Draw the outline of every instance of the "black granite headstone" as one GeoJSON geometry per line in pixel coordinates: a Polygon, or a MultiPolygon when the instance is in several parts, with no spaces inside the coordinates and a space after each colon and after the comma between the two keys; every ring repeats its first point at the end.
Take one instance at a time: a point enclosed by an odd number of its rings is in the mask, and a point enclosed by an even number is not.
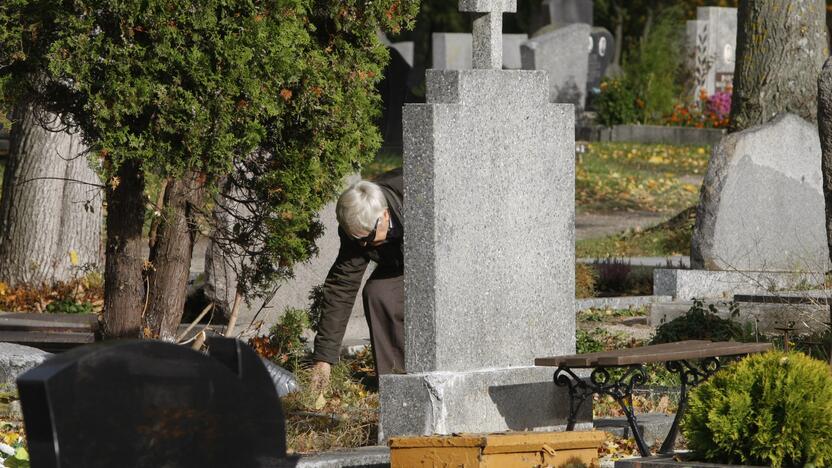
{"type": "Polygon", "coordinates": [[[592,43],[588,59],[587,94],[587,108],[593,109],[592,101],[600,92],[600,85],[608,67],[612,62],[614,56],[615,46],[614,36],[607,30],[601,27],[592,28],[590,36],[592,43]]]}
{"type": "Polygon", "coordinates": [[[544,15],[548,15],[548,20],[547,24],[554,24],[560,26],[575,23],[580,23],[593,25],[593,0],[544,0],[543,5],[544,15]]]}
{"type": "Polygon", "coordinates": [[[409,96],[409,80],[411,72],[411,67],[399,51],[392,47],[386,48],[390,54],[390,60],[384,71],[384,77],[377,87],[382,98],[382,115],[379,123],[379,127],[382,138],[382,152],[396,152],[401,153],[403,144],[402,109],[409,96]]]}
{"type": "Polygon", "coordinates": [[[246,345],[231,339],[211,339],[209,343],[210,357],[182,346],[155,341],[127,341],[87,346],[58,355],[20,376],[18,382],[32,467],[227,467],[294,466],[293,462],[286,459],[285,429],[281,406],[273,385],[258,356],[246,345]]]}

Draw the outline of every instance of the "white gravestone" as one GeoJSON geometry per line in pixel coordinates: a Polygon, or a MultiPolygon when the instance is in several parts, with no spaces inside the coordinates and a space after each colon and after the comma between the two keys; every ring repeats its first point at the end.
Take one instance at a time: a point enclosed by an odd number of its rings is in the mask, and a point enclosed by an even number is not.
{"type": "Polygon", "coordinates": [[[428,70],[427,75],[427,104],[406,104],[404,114],[405,217],[409,220],[405,238],[405,365],[407,374],[381,376],[381,438],[409,434],[441,434],[511,430],[552,430],[565,427],[568,408],[566,392],[552,383],[553,369],[533,367],[535,357],[572,353],[575,348],[574,284],[574,111],[572,105],[550,104],[546,71],[499,70],[501,44],[493,39],[501,12],[513,10],[513,2],[460,2],[463,10],[486,12],[478,20],[495,22],[475,28],[475,70],[428,70]]]}
{"type": "MultiPolygon", "coordinates": [[[[469,33],[432,33],[432,69],[448,69],[457,70],[472,69],[473,45],[473,36],[469,33]]],[[[503,69],[521,69],[520,47],[529,37],[525,34],[503,34],[503,69]]]]}
{"type": "Polygon", "coordinates": [[[704,89],[710,96],[719,91],[724,91],[732,87],[736,56],[737,18],[737,9],[724,7],[698,7],[697,12],[697,20],[687,21],[687,46],[689,63],[695,84],[695,97],[704,89]]]}

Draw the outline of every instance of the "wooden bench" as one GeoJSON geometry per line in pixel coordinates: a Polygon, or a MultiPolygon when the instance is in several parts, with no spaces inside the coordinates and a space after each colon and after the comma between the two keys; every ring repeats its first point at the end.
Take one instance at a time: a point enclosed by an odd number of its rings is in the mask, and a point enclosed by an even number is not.
{"type": "Polygon", "coordinates": [[[581,407],[586,400],[596,393],[612,396],[625,414],[642,456],[651,456],[650,449],[639,432],[637,417],[634,411],[632,396],[634,388],[647,382],[649,378],[644,364],[663,363],[667,370],[679,376],[680,386],[679,407],[669,432],[660,449],[660,453],[673,453],[679,424],[687,406],[688,389],[702,382],[719,370],[723,360],[766,351],[773,347],[770,343],[717,342],[690,340],[686,341],[602,352],[560,356],[535,359],[535,365],[556,367],[554,375],[554,384],[568,389],[570,397],[570,411],[567,430],[573,430],[581,407]],[[572,369],[593,369],[589,379],[579,378],[572,369]]]}

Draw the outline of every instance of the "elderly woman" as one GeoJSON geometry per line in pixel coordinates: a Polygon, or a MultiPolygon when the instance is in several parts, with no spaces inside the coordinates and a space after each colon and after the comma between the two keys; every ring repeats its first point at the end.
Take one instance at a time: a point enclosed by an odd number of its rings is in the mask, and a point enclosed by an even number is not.
{"type": "Polygon", "coordinates": [[[370,259],[378,265],[364,286],[362,297],[378,375],[404,372],[403,289],[403,220],[402,216],[403,190],[401,168],[380,176],[375,182],[361,181],[348,188],[338,199],[336,213],[339,225],[340,247],[339,253],[326,278],[323,291],[323,310],[318,332],[315,340],[313,377],[319,384],[329,380],[330,365],[337,362],[343,337],[365,271],[370,259]]]}

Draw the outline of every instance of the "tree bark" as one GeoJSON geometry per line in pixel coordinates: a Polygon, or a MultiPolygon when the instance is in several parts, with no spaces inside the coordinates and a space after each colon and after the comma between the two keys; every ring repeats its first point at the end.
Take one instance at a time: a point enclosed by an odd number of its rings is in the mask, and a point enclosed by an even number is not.
{"type": "Polygon", "coordinates": [[[788,112],[798,115],[811,122],[817,122],[817,76],[828,53],[825,19],[825,4],[823,0],[795,0],[787,2],[780,0],[740,0],[738,14],[737,58],[734,79],[734,84],[730,131],[735,132],[766,123],[779,113],[788,112]]]}
{"type": "Polygon", "coordinates": [[[140,163],[133,161],[128,161],[123,163],[116,173],[117,181],[109,181],[106,191],[108,216],[106,221],[107,233],[105,279],[105,296],[103,334],[109,338],[139,338],[144,334],[141,328],[143,310],[145,302],[145,285],[142,271],[144,264],[142,232],[145,208],[144,203],[144,179],[140,163]]]}
{"type": "Polygon", "coordinates": [[[183,314],[187,290],[187,283],[195,238],[198,231],[198,216],[205,199],[204,179],[200,174],[189,172],[183,178],[170,180],[165,190],[164,205],[158,227],[156,241],[151,250],[150,258],[151,268],[148,275],[149,299],[146,323],[152,337],[173,342],[176,338],[176,331],[183,314]]]}
{"type": "MultiPolygon", "coordinates": [[[[825,62],[818,80],[818,107],[817,112],[819,133],[822,152],[821,164],[825,205],[825,215],[827,238],[830,259],[832,262],[832,57],[825,62]]],[[[830,321],[832,325],[832,304],[829,304],[830,321]]],[[[829,352],[830,363],[832,363],[832,348],[829,352]]]]}
{"type": "Polygon", "coordinates": [[[4,175],[2,200],[0,204],[0,280],[10,285],[27,284],[36,285],[67,281],[79,275],[81,266],[101,265],[102,196],[99,177],[90,167],[81,135],[63,130],[60,120],[55,114],[44,114],[46,129],[31,106],[19,106],[14,111],[9,154],[4,175]]]}

